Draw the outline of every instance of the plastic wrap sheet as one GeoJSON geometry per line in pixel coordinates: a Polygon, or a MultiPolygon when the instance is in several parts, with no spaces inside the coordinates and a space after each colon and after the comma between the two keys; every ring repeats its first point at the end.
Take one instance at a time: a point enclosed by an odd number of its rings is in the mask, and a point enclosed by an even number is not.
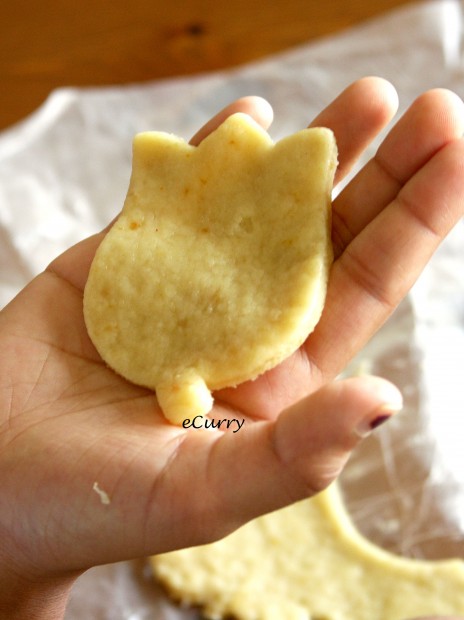
{"type": "MultiPolygon", "coordinates": [[[[391,80],[399,92],[402,111],[421,92],[432,87],[447,87],[464,96],[461,2],[453,0],[439,0],[413,4],[346,32],[231,71],[125,87],[93,89],[63,89],[52,93],[46,103],[30,118],[0,135],[0,303],[6,303],[28,280],[45,267],[50,260],[73,243],[105,226],[121,207],[129,180],[132,136],[138,131],[150,129],[170,131],[188,138],[218,109],[243,94],[257,94],[266,97],[275,109],[275,121],[270,134],[276,139],[301,128],[346,85],[360,76],[376,74],[391,80]]],[[[407,299],[379,333],[352,364],[346,373],[373,371],[394,380],[405,393],[405,412],[367,441],[353,457],[342,479],[348,507],[359,528],[377,543],[396,552],[415,557],[464,556],[464,392],[461,385],[464,360],[464,226],[462,221],[437,253],[407,299]]],[[[194,611],[176,609],[151,580],[141,560],[92,569],[76,583],[67,612],[67,620],[85,619],[178,620],[197,617],[194,611]]],[[[363,158],[371,156],[376,143],[363,158]]]]}

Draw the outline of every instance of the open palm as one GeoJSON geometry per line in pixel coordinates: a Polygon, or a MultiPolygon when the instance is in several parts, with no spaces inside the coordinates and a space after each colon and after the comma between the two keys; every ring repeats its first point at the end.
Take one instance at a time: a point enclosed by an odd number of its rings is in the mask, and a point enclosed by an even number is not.
{"type": "MultiPolygon", "coordinates": [[[[21,292],[0,315],[0,371],[2,407],[0,411],[0,521],[1,557],[30,582],[72,578],[88,567],[214,540],[259,514],[280,507],[325,487],[339,472],[353,447],[381,414],[398,408],[399,395],[386,381],[370,378],[332,381],[398,305],[439,243],[464,213],[464,145],[461,138],[464,126],[463,104],[451,92],[436,90],[422,95],[392,129],[373,158],[336,198],[333,207],[333,238],[336,256],[323,317],[305,345],[286,362],[252,382],[216,393],[213,417],[246,419],[240,432],[188,430],[168,424],[160,412],[153,393],[126,382],[105,366],[87,336],[82,313],[82,294],[90,264],[104,232],[71,248],[21,292]]],[[[366,78],[349,87],[311,123],[333,128],[339,147],[338,182],[345,176],[362,152],[396,112],[396,96],[391,86],[378,78],[366,78]]],[[[230,105],[191,140],[196,144],[232,112],[245,111],[267,128],[271,119],[268,104],[257,98],[245,98],[230,105]]]]}

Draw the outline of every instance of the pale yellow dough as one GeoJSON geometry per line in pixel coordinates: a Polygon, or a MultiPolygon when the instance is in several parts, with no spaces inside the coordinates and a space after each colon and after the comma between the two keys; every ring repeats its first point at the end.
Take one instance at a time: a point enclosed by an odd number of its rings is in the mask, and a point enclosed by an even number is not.
{"type": "Polygon", "coordinates": [[[328,490],[317,496],[255,520],[219,542],[208,545],[173,552],[151,558],[154,573],[176,599],[190,605],[200,606],[208,619],[232,617],[242,620],[403,620],[429,615],[464,614],[464,563],[458,559],[436,562],[405,559],[384,551],[364,539],[354,527],[345,510],[336,485],[332,485],[328,490]]]}
{"type": "Polygon", "coordinates": [[[132,178],[122,213],[101,244],[92,265],[84,296],[84,315],[90,337],[106,363],[131,382],[154,389],[166,417],[177,424],[193,416],[207,414],[212,405],[211,391],[252,379],[282,361],[301,345],[318,321],[324,302],[331,259],[330,224],[331,193],[337,158],[335,140],[330,129],[305,129],[274,144],[268,134],[247,115],[234,114],[196,148],[172,135],[156,132],[139,133],[134,140],[132,178]]]}

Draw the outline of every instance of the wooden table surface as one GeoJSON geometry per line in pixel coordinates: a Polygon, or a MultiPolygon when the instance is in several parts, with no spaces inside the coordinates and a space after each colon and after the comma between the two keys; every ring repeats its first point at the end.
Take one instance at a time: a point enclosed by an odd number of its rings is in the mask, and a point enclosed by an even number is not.
{"type": "Polygon", "coordinates": [[[64,86],[106,85],[138,82],[235,66],[341,30],[406,3],[411,0],[228,0],[83,0],[73,3],[65,0],[16,0],[0,2],[0,130],[23,118],[39,106],[54,88],[64,86]]]}

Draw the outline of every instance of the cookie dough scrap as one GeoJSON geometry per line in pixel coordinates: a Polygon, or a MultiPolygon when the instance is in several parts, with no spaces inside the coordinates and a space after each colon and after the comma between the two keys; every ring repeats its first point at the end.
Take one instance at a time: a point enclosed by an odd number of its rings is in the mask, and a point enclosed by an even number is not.
{"type": "Polygon", "coordinates": [[[254,378],[281,362],[298,348],[317,324],[323,307],[332,255],[330,236],[331,194],[338,153],[332,131],[324,128],[305,129],[274,143],[266,131],[245,114],[234,114],[196,147],[173,135],[157,132],[140,133],[134,138],[131,181],[123,210],[100,246],[92,264],[84,296],[84,315],[89,335],[105,362],[129,381],[155,390],[165,417],[178,424],[188,417],[207,414],[212,406],[211,391],[235,385],[254,378]]]}
{"type": "Polygon", "coordinates": [[[381,549],[364,538],[355,528],[345,510],[338,488],[335,483],[321,494],[252,521],[227,537],[215,543],[168,553],[149,558],[155,575],[173,597],[185,605],[199,606],[208,619],[235,618],[242,620],[401,620],[421,616],[455,614],[464,614],[464,562],[459,560],[429,561],[402,558],[381,549]]]}

